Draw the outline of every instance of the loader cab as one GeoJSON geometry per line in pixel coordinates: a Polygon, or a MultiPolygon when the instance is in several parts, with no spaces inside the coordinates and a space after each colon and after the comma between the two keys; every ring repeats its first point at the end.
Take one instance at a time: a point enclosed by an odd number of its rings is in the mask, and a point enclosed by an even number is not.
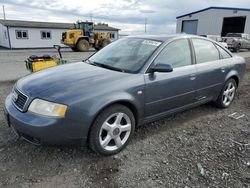
{"type": "Polygon", "coordinates": [[[93,31],[93,22],[78,22],[77,25],[77,29],[80,29],[84,31],[85,32],[85,36],[90,36],[90,35],[93,31]]]}

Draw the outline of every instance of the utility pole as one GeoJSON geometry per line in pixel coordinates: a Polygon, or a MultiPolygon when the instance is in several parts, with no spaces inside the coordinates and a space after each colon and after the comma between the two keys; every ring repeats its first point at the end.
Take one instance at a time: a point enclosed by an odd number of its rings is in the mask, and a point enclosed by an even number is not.
{"type": "Polygon", "coordinates": [[[5,6],[3,4],[2,8],[3,6],[3,15],[5,21],[6,19],[5,10],[5,6]]]}
{"type": "Polygon", "coordinates": [[[147,33],[147,18],[145,18],[145,33],[147,33]]]}
{"type": "Polygon", "coordinates": [[[90,13],[90,19],[92,23],[93,20],[93,13],[90,13]]]}

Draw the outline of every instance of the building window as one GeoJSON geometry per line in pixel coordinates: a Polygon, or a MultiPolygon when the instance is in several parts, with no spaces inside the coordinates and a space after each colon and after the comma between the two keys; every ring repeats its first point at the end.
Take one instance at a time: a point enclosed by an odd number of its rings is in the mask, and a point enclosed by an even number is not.
{"type": "Polygon", "coordinates": [[[51,39],[51,31],[41,31],[41,39],[51,39]]]}
{"type": "Polygon", "coordinates": [[[26,30],[16,30],[16,38],[19,39],[28,39],[28,31],[26,30]]]}

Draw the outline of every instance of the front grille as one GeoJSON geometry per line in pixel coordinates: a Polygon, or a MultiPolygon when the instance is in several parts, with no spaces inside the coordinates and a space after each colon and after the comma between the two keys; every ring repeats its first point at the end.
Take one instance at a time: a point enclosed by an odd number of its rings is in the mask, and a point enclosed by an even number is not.
{"type": "Polygon", "coordinates": [[[15,105],[18,109],[22,111],[23,110],[26,103],[28,99],[28,97],[16,89],[14,89],[13,92],[12,99],[15,105]]]}

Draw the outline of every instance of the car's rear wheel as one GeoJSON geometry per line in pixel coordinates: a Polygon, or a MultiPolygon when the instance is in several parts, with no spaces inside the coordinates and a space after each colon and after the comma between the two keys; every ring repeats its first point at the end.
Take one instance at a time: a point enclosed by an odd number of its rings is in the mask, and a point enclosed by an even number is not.
{"type": "Polygon", "coordinates": [[[241,45],[242,44],[239,44],[232,50],[237,53],[238,52],[240,51],[241,45]]]}
{"type": "Polygon", "coordinates": [[[215,103],[217,107],[221,108],[225,108],[229,107],[233,100],[234,99],[237,87],[236,81],[232,78],[228,80],[225,84],[218,98],[215,103]]]}
{"type": "Polygon", "coordinates": [[[101,155],[112,155],[117,153],[123,149],[128,143],[132,136],[134,132],[135,126],[135,119],[133,114],[130,109],[122,105],[113,105],[103,111],[99,114],[94,122],[89,135],[89,145],[92,150],[101,155]]]}

